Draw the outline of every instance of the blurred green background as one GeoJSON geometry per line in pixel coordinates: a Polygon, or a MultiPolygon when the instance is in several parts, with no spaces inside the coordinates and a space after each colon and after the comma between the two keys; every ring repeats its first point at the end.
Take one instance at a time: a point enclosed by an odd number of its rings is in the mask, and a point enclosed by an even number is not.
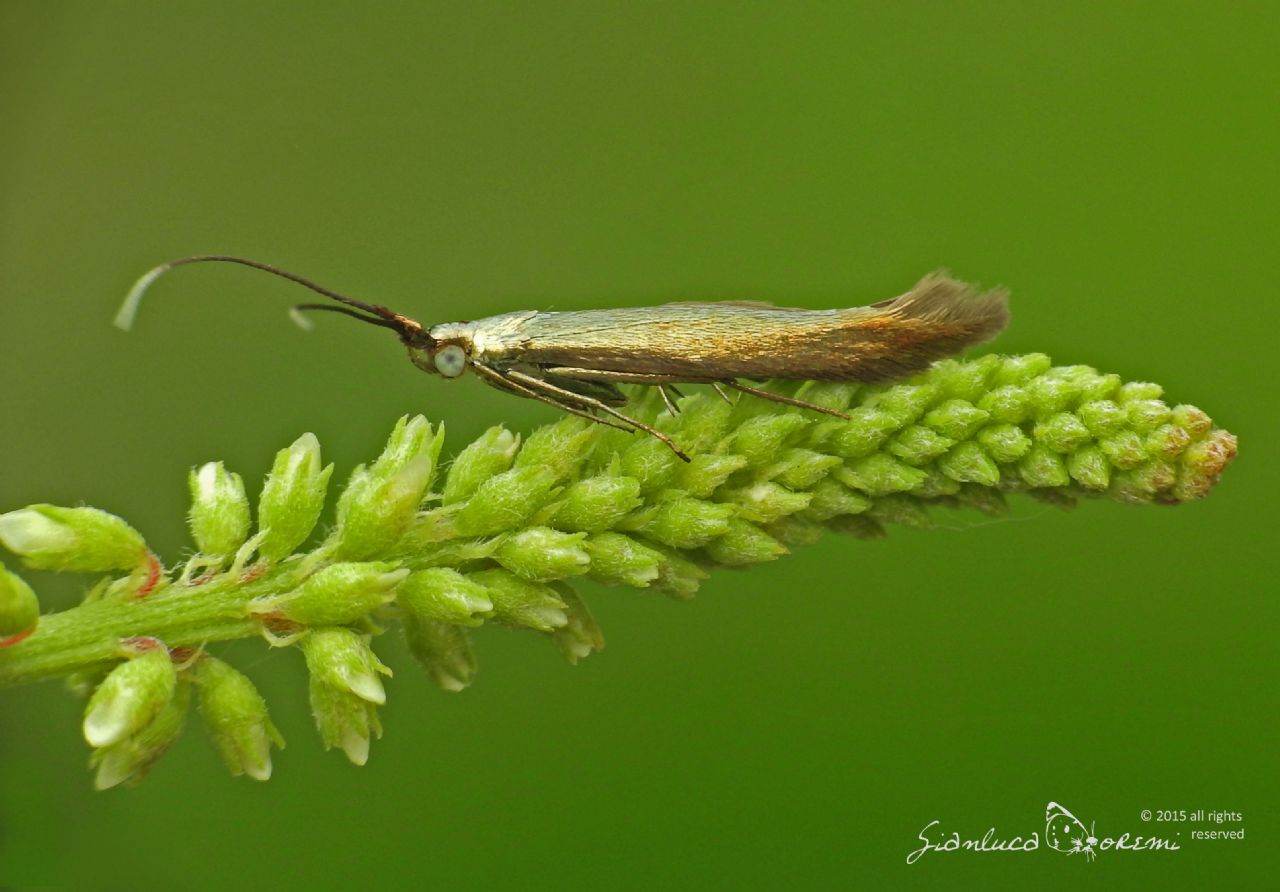
{"type": "MultiPolygon", "coordinates": [[[[243,268],[189,268],[159,284],[130,336],[109,327],[118,300],[136,275],[168,257],[216,250],[264,259],[431,322],[526,308],[577,308],[735,297],[818,307],[860,304],[898,293],[930,268],[1013,289],[1013,324],[997,345],[1157,382],[1241,436],[1242,456],[1207,501],[1170,510],[1094,503],[1067,513],[1021,500],[1008,521],[940,515],[944,528],[868,542],[834,537],[767,567],[715,576],[692,604],[625,590],[586,589],[610,647],[573,670],[537,635],[483,630],[479,681],[461,696],[436,692],[391,635],[381,649],[396,671],[381,740],[364,770],[321,750],[309,719],[300,656],[247,641],[223,650],[260,684],[289,742],[268,785],[229,779],[196,722],[140,789],[93,794],[76,702],[54,683],[0,692],[0,885],[129,888],[885,888],[1274,887],[1276,756],[1275,445],[1277,46],[1280,18],[1270,4],[986,4],[11,2],[0,4],[0,510],[38,501],[94,504],[127,517],[169,561],[183,556],[186,469],[214,458],[259,481],[276,449],[313,430],[341,473],[376,453],[395,418],[410,411],[447,421],[451,453],[494,422],[527,430],[555,413],[467,381],[451,384],[416,373],[386,333],[330,317],[305,336],[283,314],[305,292],[243,268]],[[1242,811],[1245,842],[1188,842],[1176,853],[1103,853],[1094,864],[1056,854],[935,854],[906,866],[920,829],[934,818],[965,836],[1040,832],[1051,799],[1109,836],[1190,829],[1142,823],[1142,808],[1242,811]]],[[[82,581],[31,573],[48,609],[73,604],[82,581]]]]}

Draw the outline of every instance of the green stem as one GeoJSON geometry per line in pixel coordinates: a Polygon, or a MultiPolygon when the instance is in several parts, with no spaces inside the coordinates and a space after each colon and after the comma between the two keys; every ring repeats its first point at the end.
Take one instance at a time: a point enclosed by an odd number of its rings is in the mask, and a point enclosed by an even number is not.
{"type": "Polygon", "coordinates": [[[120,640],[140,635],[157,637],[170,647],[198,646],[206,642],[252,637],[262,632],[262,623],[246,616],[246,605],[251,599],[290,591],[297,578],[292,568],[274,570],[246,585],[237,579],[218,578],[200,586],[170,585],[145,599],[122,602],[111,600],[95,601],[43,617],[37,633],[21,643],[0,651],[0,687],[64,676],[120,657],[120,640]]]}

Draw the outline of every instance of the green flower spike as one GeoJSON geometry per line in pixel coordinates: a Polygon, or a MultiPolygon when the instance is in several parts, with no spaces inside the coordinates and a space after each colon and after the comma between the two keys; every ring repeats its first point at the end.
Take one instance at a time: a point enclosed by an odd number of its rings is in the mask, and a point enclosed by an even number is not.
{"type": "MultiPolygon", "coordinates": [[[[774,560],[831,532],[873,540],[895,525],[927,530],[937,509],[966,508],[994,516],[1006,511],[1006,497],[1022,493],[1066,507],[1085,497],[1137,504],[1174,504],[1207,496],[1236,453],[1236,439],[1196,407],[1164,403],[1160,387],[1030,355],[941,362],[913,379],[874,386],[848,382],[764,385],[848,415],[847,420],[747,396],[728,402],[706,390],[683,397],[672,416],[652,391],[634,390],[631,411],[671,437],[692,459],[685,464],[660,442],[565,416],[523,438],[497,426],[461,450],[433,496],[443,435],[420,417],[400,419],[379,459],[354,471],[337,504],[337,522],[325,540],[306,550],[329,481],[314,437],[306,434],[279,455],[262,494],[257,532],[249,539],[236,478],[214,463],[194,473],[192,522],[201,551],[237,555],[200,576],[161,586],[144,601],[103,596],[133,589],[147,553],[139,535],[117,518],[99,511],[38,505],[0,515],[0,541],[34,567],[131,574],[102,581],[84,605],[42,617],[36,633],[0,649],[0,686],[66,675],[92,685],[120,657],[119,641],[142,635],[165,641],[178,654],[269,631],[276,645],[301,647],[310,671],[311,705],[322,741],[362,765],[376,735],[386,669],[368,644],[384,621],[399,621],[409,651],[439,688],[455,692],[470,684],[478,671],[469,629],[490,622],[541,633],[572,663],[602,649],[604,637],[572,580],[692,597],[713,570],[774,560]],[[255,546],[262,560],[245,567],[255,546]]],[[[100,785],[139,777],[180,729],[185,674],[194,674],[207,724],[230,770],[263,779],[270,773],[270,746],[280,741],[252,684],[228,666],[199,653],[191,670],[177,670],[162,647],[116,665],[97,686],[86,711],[85,737],[96,746],[100,785]]],[[[24,584],[5,573],[0,581],[0,632],[27,625],[37,609],[24,584]]]]}

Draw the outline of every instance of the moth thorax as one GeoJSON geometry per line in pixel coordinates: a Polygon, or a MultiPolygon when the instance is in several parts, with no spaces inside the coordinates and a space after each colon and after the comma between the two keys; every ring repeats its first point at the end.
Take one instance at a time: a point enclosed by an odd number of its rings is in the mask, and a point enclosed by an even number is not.
{"type": "Polygon", "coordinates": [[[435,368],[443,377],[454,378],[462,375],[466,369],[467,361],[466,354],[462,347],[456,344],[448,344],[436,350],[433,359],[435,368]]]}

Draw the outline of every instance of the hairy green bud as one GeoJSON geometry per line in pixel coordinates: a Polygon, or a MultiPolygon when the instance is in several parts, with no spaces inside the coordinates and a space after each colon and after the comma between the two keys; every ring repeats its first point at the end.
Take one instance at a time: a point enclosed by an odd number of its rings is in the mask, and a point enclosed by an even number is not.
{"type": "Polygon", "coordinates": [[[37,597],[25,580],[0,565],[0,647],[15,643],[30,634],[35,628],[39,620],[40,610],[37,597]]]}
{"type": "Polygon", "coordinates": [[[288,447],[279,451],[264,484],[259,503],[258,518],[262,536],[258,551],[263,558],[271,562],[277,562],[291,553],[309,537],[317,522],[324,503],[333,465],[322,466],[320,445],[314,434],[305,433],[288,447]]]}
{"type": "Polygon", "coordinates": [[[172,694],[154,716],[144,725],[128,736],[95,750],[91,758],[91,765],[96,767],[95,789],[104,790],[123,783],[132,784],[141,780],[177,739],[184,727],[190,703],[190,684],[184,681],[177,684],[172,694]]]}
{"type": "Polygon", "coordinates": [[[421,615],[406,613],[403,625],[403,630],[409,650],[435,684],[443,690],[453,692],[461,691],[470,684],[477,670],[477,664],[466,630],[455,625],[428,619],[421,615]]]}
{"type": "Polygon", "coordinates": [[[443,504],[450,505],[464,501],[472,496],[481,485],[492,477],[510,468],[520,447],[520,437],[501,426],[493,426],[460,452],[450,467],[443,495],[443,504]]]}
{"type": "Polygon", "coordinates": [[[267,781],[272,773],[271,747],[284,748],[284,740],[270,719],[265,703],[250,679],[221,660],[206,656],[199,661],[196,673],[199,694],[198,706],[215,746],[232,776],[246,775],[255,780],[267,781]]]}
{"type": "Polygon", "coordinates": [[[584,574],[590,569],[590,559],[581,542],[588,536],[585,532],[567,533],[544,527],[532,527],[511,535],[503,541],[494,555],[497,562],[507,569],[524,578],[538,581],[553,580],[584,574]]]}
{"type": "Polygon", "coordinates": [[[260,616],[279,615],[302,625],[337,625],[353,622],[376,608],[393,600],[395,587],[409,575],[409,569],[396,569],[393,564],[382,562],[343,562],[325,567],[311,576],[295,591],[253,600],[247,606],[248,614],[260,616]]]}
{"type": "Polygon", "coordinates": [[[565,603],[555,589],[545,584],[524,579],[504,569],[492,569],[470,574],[470,578],[486,588],[494,608],[495,618],[513,625],[525,627],[544,632],[550,632],[567,624],[568,620],[565,603]]]}
{"type": "Polygon", "coordinates": [[[94,508],[69,508],[43,504],[37,504],[0,515],[0,543],[23,559],[27,566],[35,569],[92,573],[132,569],[144,562],[148,553],[141,535],[119,517],[94,508]]]}
{"type": "Polygon", "coordinates": [[[250,530],[250,509],[243,482],[239,475],[226,470],[222,462],[209,462],[189,473],[189,486],[192,504],[189,515],[189,525],[197,547],[201,553],[211,558],[222,560],[229,558],[244,542],[250,530]]]}
{"type": "Polygon", "coordinates": [[[162,646],[156,646],[116,666],[105,678],[91,697],[84,712],[83,733],[87,743],[96,748],[107,747],[134,733],[151,721],[172,699],[177,682],[177,674],[167,650],[162,646]]]}
{"type": "Polygon", "coordinates": [[[436,567],[411,573],[397,588],[396,600],[404,613],[428,621],[477,626],[493,613],[494,607],[484,586],[452,568],[436,567]]]}

